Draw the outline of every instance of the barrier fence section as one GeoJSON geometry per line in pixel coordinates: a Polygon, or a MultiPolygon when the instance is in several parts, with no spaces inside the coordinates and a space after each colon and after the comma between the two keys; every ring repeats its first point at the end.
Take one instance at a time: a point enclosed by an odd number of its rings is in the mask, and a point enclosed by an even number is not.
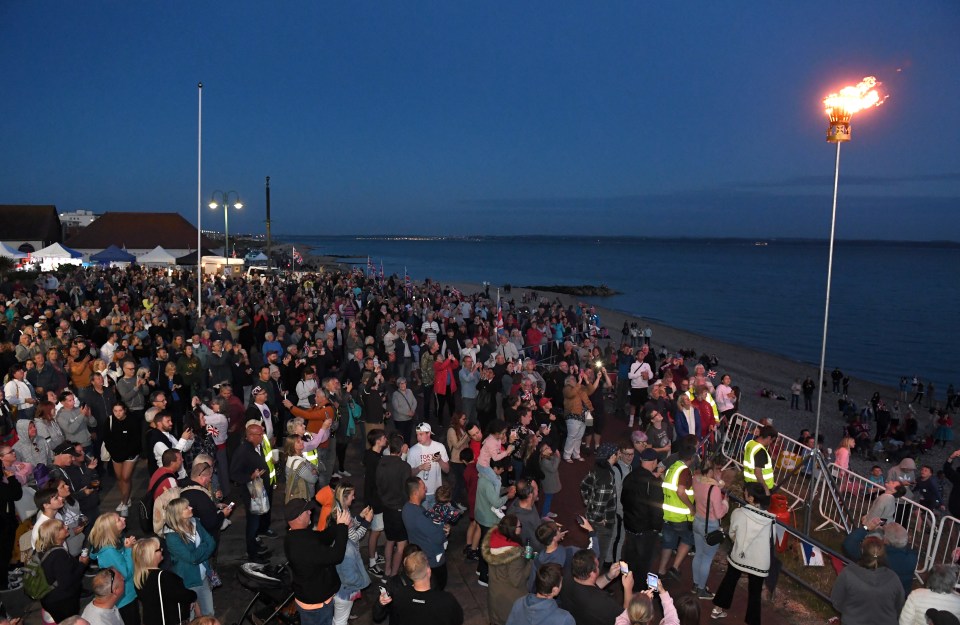
{"type": "Polygon", "coordinates": [[[950,516],[945,516],[941,518],[935,540],[929,552],[929,568],[939,564],[954,564],[958,560],[960,544],[960,519],[950,516]]]}
{"type": "MultiPolygon", "coordinates": [[[[907,531],[909,548],[916,550],[919,554],[916,574],[927,572],[932,564],[935,543],[940,533],[935,515],[931,510],[903,496],[898,500],[896,519],[907,531]]],[[[866,515],[876,498],[884,491],[882,487],[855,473],[831,464],[829,469],[854,525],[860,524],[862,517],[866,515]]],[[[814,495],[819,504],[819,511],[825,522],[815,529],[831,526],[843,532],[844,528],[841,517],[842,512],[833,498],[826,495],[825,488],[821,487],[814,495]]]]}
{"type": "MultiPolygon", "coordinates": [[[[795,440],[779,433],[769,450],[774,467],[774,480],[781,491],[794,499],[790,509],[795,508],[806,500],[809,490],[810,465],[803,466],[811,449],[795,440]]],[[[734,464],[742,468],[744,447],[747,441],[753,438],[754,430],[761,424],[739,413],[735,413],[730,419],[723,437],[721,449],[724,456],[728,461],[727,466],[734,464]]]]}

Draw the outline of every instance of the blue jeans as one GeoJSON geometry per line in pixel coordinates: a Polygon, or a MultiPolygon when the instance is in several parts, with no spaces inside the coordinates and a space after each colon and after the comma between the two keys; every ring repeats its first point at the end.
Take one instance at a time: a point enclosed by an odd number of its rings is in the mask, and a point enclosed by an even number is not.
{"type": "Polygon", "coordinates": [[[545,493],[544,495],[541,514],[541,517],[546,518],[550,511],[553,495],[552,493],[545,493]]]}
{"type": "Polygon", "coordinates": [[[214,616],[214,605],[212,591],[209,585],[208,579],[204,578],[203,585],[189,588],[197,594],[197,601],[201,613],[200,615],[194,614],[193,617],[196,618],[201,615],[206,616],[214,616]]]}
{"type": "Polygon", "coordinates": [[[331,625],[333,620],[334,610],[333,602],[331,601],[322,607],[314,610],[306,610],[298,604],[297,608],[300,620],[300,625],[331,625]]]}
{"type": "Polygon", "coordinates": [[[697,515],[693,523],[693,532],[696,551],[692,564],[692,573],[694,586],[698,588],[706,588],[707,582],[714,557],[721,544],[711,546],[705,543],[705,534],[719,528],[720,524],[719,520],[711,520],[705,525],[705,520],[697,515]]]}

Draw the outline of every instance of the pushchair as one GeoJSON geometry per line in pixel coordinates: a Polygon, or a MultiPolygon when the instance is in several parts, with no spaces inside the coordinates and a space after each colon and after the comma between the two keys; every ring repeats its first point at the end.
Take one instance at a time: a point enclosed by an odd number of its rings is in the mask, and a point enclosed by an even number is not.
{"type": "Polygon", "coordinates": [[[237,579],[242,586],[254,593],[253,597],[239,619],[234,625],[267,625],[275,619],[286,625],[294,625],[300,622],[294,611],[292,618],[283,613],[283,608],[293,600],[292,575],[286,562],[281,565],[244,563],[237,572],[237,579]],[[264,609],[259,611],[257,620],[253,619],[255,607],[260,603],[264,609]],[[269,616],[262,618],[258,617],[269,612],[269,616]]]}

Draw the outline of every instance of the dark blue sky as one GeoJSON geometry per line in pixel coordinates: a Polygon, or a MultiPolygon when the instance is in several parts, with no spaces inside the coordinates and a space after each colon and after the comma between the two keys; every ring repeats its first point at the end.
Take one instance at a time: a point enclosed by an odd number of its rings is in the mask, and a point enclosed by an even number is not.
{"type": "MultiPolygon", "coordinates": [[[[247,207],[231,216],[231,231],[263,229],[265,175],[271,176],[274,233],[509,234],[602,234],[826,237],[828,230],[835,148],[826,142],[821,100],[828,92],[874,73],[891,97],[882,107],[854,116],[853,141],[842,149],[838,237],[960,240],[960,4],[952,0],[919,2],[526,2],[514,3],[420,2],[52,2],[0,1],[0,203],[54,203],[62,210],[174,210],[196,220],[197,81],[203,81],[203,199],[216,188],[239,190],[247,207]]],[[[204,208],[204,227],[222,228],[222,213],[204,208]]]]}

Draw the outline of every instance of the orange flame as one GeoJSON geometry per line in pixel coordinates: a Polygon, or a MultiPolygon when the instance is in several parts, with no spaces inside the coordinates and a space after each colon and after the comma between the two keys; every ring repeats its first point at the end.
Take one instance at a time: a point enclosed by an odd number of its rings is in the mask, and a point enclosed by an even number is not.
{"type": "Polygon", "coordinates": [[[867,108],[878,106],[884,102],[887,96],[881,96],[876,87],[880,84],[874,76],[867,76],[858,85],[845,87],[837,93],[830,94],[823,100],[828,116],[832,115],[836,108],[839,112],[845,112],[851,114],[867,108]]]}

